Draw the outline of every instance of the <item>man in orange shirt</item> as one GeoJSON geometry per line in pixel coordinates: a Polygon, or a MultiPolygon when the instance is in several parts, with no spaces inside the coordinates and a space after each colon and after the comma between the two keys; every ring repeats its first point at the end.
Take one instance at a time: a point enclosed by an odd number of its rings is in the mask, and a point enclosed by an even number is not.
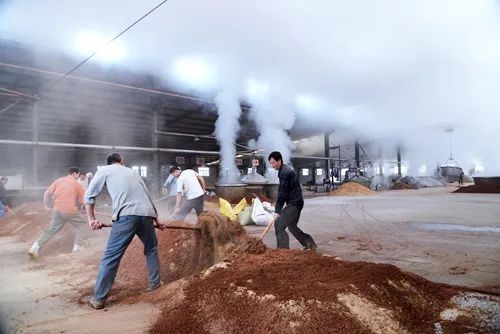
{"type": "Polygon", "coordinates": [[[79,210],[83,203],[84,191],[83,187],[77,182],[80,172],[77,167],[70,167],[68,170],[68,175],[55,180],[44,193],[44,203],[46,210],[52,210],[50,225],[44,230],[33,244],[28,253],[32,259],[37,258],[41,248],[46,243],[68,222],[77,228],[74,243],[73,252],[81,250],[83,243],[88,235],[87,224],[79,210]],[[53,208],[50,209],[50,203],[54,203],[53,208]]]}

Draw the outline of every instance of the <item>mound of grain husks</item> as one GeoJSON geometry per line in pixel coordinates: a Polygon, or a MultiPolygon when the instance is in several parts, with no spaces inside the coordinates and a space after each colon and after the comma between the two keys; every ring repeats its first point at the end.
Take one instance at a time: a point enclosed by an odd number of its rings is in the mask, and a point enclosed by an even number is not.
{"type": "Polygon", "coordinates": [[[310,252],[290,250],[269,250],[263,253],[243,256],[231,262],[223,262],[208,271],[184,281],[182,286],[165,287],[167,299],[156,323],[150,328],[150,333],[337,333],[435,333],[435,328],[439,327],[443,333],[463,333],[479,328],[474,319],[465,312],[456,310],[451,298],[460,293],[458,288],[430,282],[420,277],[404,272],[392,265],[361,262],[348,262],[310,252]],[[458,314],[453,320],[442,319],[442,312],[458,314]]]}
{"type": "Polygon", "coordinates": [[[328,194],[335,196],[340,196],[361,195],[373,195],[377,193],[377,192],[372,190],[367,187],[355,182],[348,182],[343,184],[335,190],[328,194]]]}

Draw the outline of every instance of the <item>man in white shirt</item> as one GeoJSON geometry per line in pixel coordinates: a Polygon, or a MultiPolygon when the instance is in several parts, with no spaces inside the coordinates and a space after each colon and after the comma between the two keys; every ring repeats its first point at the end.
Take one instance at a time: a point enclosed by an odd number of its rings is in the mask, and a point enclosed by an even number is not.
{"type": "Polygon", "coordinates": [[[177,187],[176,204],[174,214],[168,220],[183,220],[193,208],[194,209],[198,217],[203,211],[205,188],[205,183],[203,177],[193,170],[191,169],[183,170],[177,180],[177,187]]]}

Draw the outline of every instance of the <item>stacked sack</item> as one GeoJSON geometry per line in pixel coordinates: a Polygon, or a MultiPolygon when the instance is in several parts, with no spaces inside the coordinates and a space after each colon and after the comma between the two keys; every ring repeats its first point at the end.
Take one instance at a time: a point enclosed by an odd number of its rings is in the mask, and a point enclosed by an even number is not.
{"type": "Polygon", "coordinates": [[[220,209],[220,213],[226,216],[232,220],[238,219],[242,226],[254,224],[263,226],[267,226],[273,219],[274,207],[268,202],[263,202],[258,198],[254,198],[250,207],[244,197],[234,208],[233,208],[229,202],[219,197],[220,209]]]}

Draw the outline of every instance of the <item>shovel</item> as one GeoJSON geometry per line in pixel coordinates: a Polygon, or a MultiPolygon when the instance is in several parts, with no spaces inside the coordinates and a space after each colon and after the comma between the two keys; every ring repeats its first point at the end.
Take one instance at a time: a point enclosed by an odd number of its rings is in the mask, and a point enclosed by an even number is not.
{"type": "MultiPolygon", "coordinates": [[[[168,225],[164,228],[169,229],[175,229],[188,230],[201,231],[201,228],[197,226],[193,226],[177,225],[168,225]]],[[[110,223],[101,223],[102,227],[112,227],[113,223],[112,222],[110,223]]],[[[154,226],[155,228],[159,228],[159,227],[155,222],[154,226]]]]}
{"type": "MultiPolygon", "coordinates": [[[[175,229],[188,230],[201,231],[201,228],[197,226],[176,225],[175,225],[168,225],[167,224],[166,229],[175,229]]],[[[111,223],[101,223],[102,227],[112,227],[113,223],[114,222],[109,222],[111,223]]],[[[96,212],[96,214],[104,216],[111,217],[109,214],[104,213],[100,212],[96,212]]],[[[155,228],[159,228],[155,221],[154,226],[155,228]]]]}
{"type": "Polygon", "coordinates": [[[261,235],[260,238],[263,239],[264,237],[272,226],[273,226],[276,220],[276,218],[273,218],[272,220],[264,230],[261,235]]]}

